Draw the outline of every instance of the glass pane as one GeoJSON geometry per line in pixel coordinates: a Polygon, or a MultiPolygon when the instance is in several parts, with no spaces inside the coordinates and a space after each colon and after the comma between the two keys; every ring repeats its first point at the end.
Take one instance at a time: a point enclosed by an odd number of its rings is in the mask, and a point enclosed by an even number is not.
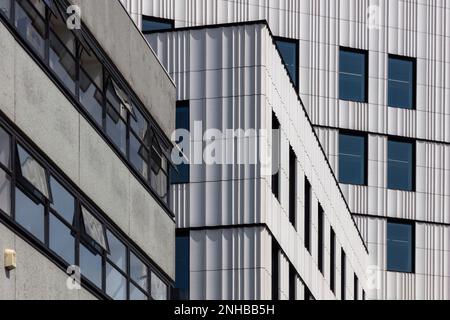
{"type": "Polygon", "coordinates": [[[108,103],[107,111],[106,124],[106,130],[108,135],[112,140],[116,146],[120,149],[121,152],[126,153],[126,125],[124,121],[120,116],[118,112],[108,103]]]}
{"type": "Polygon", "coordinates": [[[12,0],[0,0],[0,13],[5,15],[5,16],[9,18],[10,17],[11,1],[12,0]]]}
{"type": "Polygon", "coordinates": [[[148,127],[148,123],[145,119],[141,112],[140,112],[136,106],[133,107],[135,117],[131,117],[130,119],[131,127],[137,136],[143,141],[147,133],[148,127]]]}
{"type": "Polygon", "coordinates": [[[362,136],[343,134],[339,134],[339,182],[349,184],[358,184],[360,185],[365,184],[365,168],[366,164],[365,155],[365,138],[362,136]]]}
{"type": "Polygon", "coordinates": [[[412,143],[389,140],[388,143],[388,189],[394,189],[412,191],[413,187],[413,147],[412,143]]]}
{"type": "Polygon", "coordinates": [[[276,43],[281,55],[283,62],[287,69],[289,73],[290,77],[296,87],[297,85],[297,54],[298,48],[296,43],[288,41],[277,40],[276,43]]]}
{"type": "Polygon", "coordinates": [[[396,81],[388,80],[388,105],[392,107],[405,108],[409,109],[413,108],[413,92],[411,83],[400,82],[396,81]]]}
{"type": "Polygon", "coordinates": [[[110,252],[108,255],[108,257],[115,265],[121,269],[121,270],[126,271],[126,249],[124,244],[119,240],[108,230],[107,231],[107,235],[110,252]]]}
{"type": "Polygon", "coordinates": [[[43,19],[34,6],[31,5],[30,2],[21,0],[23,1],[16,1],[15,12],[15,25],[17,29],[20,34],[33,48],[43,59],[45,56],[45,24],[43,19]]]}
{"type": "Polygon", "coordinates": [[[106,250],[107,248],[105,236],[104,228],[103,224],[94,217],[86,208],[82,207],[82,213],[85,232],[94,240],[104,249],[106,250]]]}
{"type": "Polygon", "coordinates": [[[365,85],[366,77],[365,54],[361,53],[343,50],[340,50],[339,65],[339,91],[340,99],[345,100],[364,102],[366,99],[365,85]]]}
{"type": "Polygon", "coordinates": [[[50,32],[49,64],[52,69],[58,77],[71,92],[75,94],[76,68],[76,64],[74,59],[62,42],[59,40],[53,32],[50,32]]]}
{"type": "Polygon", "coordinates": [[[9,215],[10,215],[11,211],[11,182],[10,178],[4,171],[0,169],[0,209],[5,213],[9,215]]]}
{"type": "Polygon", "coordinates": [[[10,138],[9,134],[0,127],[0,162],[4,165],[9,168],[10,158],[10,138]]]}
{"type": "Polygon", "coordinates": [[[101,288],[102,282],[102,260],[100,255],[92,253],[89,249],[87,249],[84,245],[80,244],[80,270],[81,274],[89,280],[95,285],[99,288],[101,288]]]}
{"type": "Polygon", "coordinates": [[[401,59],[390,57],[389,58],[389,67],[388,65],[389,73],[389,79],[392,80],[397,80],[412,83],[413,79],[413,70],[414,64],[412,60],[401,59]]]}
{"type": "Polygon", "coordinates": [[[52,196],[53,200],[52,207],[54,209],[71,225],[73,221],[74,212],[75,208],[74,197],[63,187],[58,183],[56,179],[51,176],[50,181],[51,188],[52,192],[52,196]]]}
{"type": "Polygon", "coordinates": [[[189,275],[190,271],[189,264],[189,250],[190,246],[189,243],[190,239],[189,236],[181,236],[176,238],[176,276],[175,291],[177,294],[177,300],[189,300],[189,275]]]}
{"type": "Polygon", "coordinates": [[[154,300],[167,300],[167,286],[156,274],[152,273],[151,274],[151,295],[154,300]]]}
{"type": "Polygon", "coordinates": [[[98,125],[102,125],[102,108],[103,94],[100,90],[94,83],[85,71],[81,69],[80,72],[80,101],[83,106],[89,113],[97,123],[98,125]]]}
{"type": "Polygon", "coordinates": [[[139,289],[137,287],[130,283],[130,300],[148,300],[148,297],[139,289]]]}
{"type": "Polygon", "coordinates": [[[62,45],[73,55],[75,55],[76,49],[76,42],[75,37],[71,30],[69,30],[67,26],[66,21],[59,16],[52,15],[50,17],[50,29],[54,35],[58,38],[62,45]]]}
{"type": "Polygon", "coordinates": [[[37,204],[24,194],[20,189],[16,188],[15,191],[15,220],[23,227],[29,232],[41,241],[44,242],[44,208],[42,204],[37,204]]]}
{"type": "Polygon", "coordinates": [[[142,32],[148,32],[158,30],[172,29],[174,27],[173,26],[172,22],[166,22],[149,17],[144,16],[142,20],[142,32]]]}
{"type": "Polygon", "coordinates": [[[49,229],[49,245],[51,249],[66,261],[69,265],[73,265],[75,262],[75,255],[74,257],[75,249],[75,240],[72,235],[72,231],[55,216],[52,214],[50,214],[49,229]]]}
{"type": "Polygon", "coordinates": [[[112,299],[117,300],[126,300],[126,278],[122,275],[113,267],[107,262],[106,269],[106,292],[112,299]]]}
{"type": "Polygon", "coordinates": [[[130,253],[130,275],[131,279],[132,279],[146,291],[148,286],[147,283],[148,279],[147,266],[138,258],[132,253],[130,253]]]}
{"type": "Polygon", "coordinates": [[[412,239],[412,225],[408,224],[404,224],[398,223],[388,222],[387,227],[387,269],[392,271],[407,272],[412,272],[412,252],[413,248],[412,239]]]}
{"type": "MultiPolygon", "coordinates": [[[[164,202],[167,202],[168,182],[168,178],[167,175],[163,170],[159,170],[158,174],[153,170],[150,171],[151,175],[150,179],[151,181],[151,186],[153,189],[164,202]]],[[[162,163],[166,163],[166,160],[163,156],[162,161],[162,163]]]]}
{"type": "Polygon", "coordinates": [[[20,163],[21,172],[22,176],[26,179],[38,190],[46,197],[49,198],[49,193],[47,177],[46,173],[44,168],[19,145],[18,146],[18,155],[20,163]]]}
{"type": "Polygon", "coordinates": [[[143,146],[134,135],[135,134],[131,134],[130,137],[130,160],[134,166],[145,179],[147,179],[147,173],[148,167],[147,163],[148,159],[148,149],[143,146]]]}

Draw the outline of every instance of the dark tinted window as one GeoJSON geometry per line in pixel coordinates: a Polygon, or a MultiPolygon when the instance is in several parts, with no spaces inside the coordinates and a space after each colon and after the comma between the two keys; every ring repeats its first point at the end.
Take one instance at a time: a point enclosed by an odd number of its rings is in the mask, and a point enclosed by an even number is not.
{"type": "Polygon", "coordinates": [[[413,252],[414,248],[413,237],[413,225],[408,223],[401,223],[390,221],[388,221],[387,226],[387,270],[391,271],[406,272],[413,272],[413,252]]]}
{"type": "Polygon", "coordinates": [[[279,176],[280,154],[280,124],[274,112],[272,112],[272,192],[278,200],[279,198],[279,176]]]}
{"type": "Polygon", "coordinates": [[[414,191],[414,146],[412,142],[399,141],[390,139],[388,142],[388,176],[387,183],[389,189],[393,189],[410,191],[414,191]]]}
{"type": "Polygon", "coordinates": [[[189,102],[181,102],[177,104],[176,111],[176,129],[180,130],[180,135],[177,134],[176,142],[180,148],[179,157],[183,159],[181,163],[176,165],[176,170],[172,169],[171,182],[175,184],[189,183],[189,177],[190,173],[189,166],[189,157],[188,150],[184,150],[183,146],[189,145],[189,141],[183,141],[186,137],[181,135],[182,130],[190,131],[189,102]]]}
{"type": "Polygon", "coordinates": [[[355,135],[343,133],[339,133],[339,183],[362,185],[366,184],[366,142],[367,140],[365,136],[361,135],[355,135]]]}
{"type": "Polygon", "coordinates": [[[355,273],[354,275],[354,300],[358,300],[359,285],[359,281],[357,276],[356,275],[355,273]]]}
{"type": "Polygon", "coordinates": [[[414,108],[415,82],[415,64],[414,60],[405,58],[400,58],[389,56],[388,75],[388,105],[392,107],[406,108],[410,109],[414,108]]]}
{"type": "Polygon", "coordinates": [[[346,257],[345,253],[343,249],[341,249],[341,300],[345,300],[346,298],[346,257]]]}
{"type": "Polygon", "coordinates": [[[324,234],[323,236],[324,230],[324,223],[323,218],[324,220],[324,215],[323,210],[320,204],[319,203],[318,216],[318,268],[321,273],[323,273],[323,240],[324,234]]]}
{"type": "Polygon", "coordinates": [[[289,218],[291,223],[294,227],[296,230],[296,208],[297,192],[296,184],[297,178],[296,180],[297,175],[296,172],[297,158],[294,151],[293,150],[291,146],[290,148],[289,159],[289,218]]]}
{"type": "Polygon", "coordinates": [[[334,231],[331,227],[330,230],[330,288],[333,293],[335,293],[335,268],[336,270],[335,261],[335,235],[334,231]]]}
{"type": "Polygon", "coordinates": [[[340,50],[339,63],[339,95],[341,100],[348,100],[362,102],[366,102],[366,79],[367,75],[366,68],[366,53],[364,52],[355,51],[341,48],[340,50]]]}
{"type": "Polygon", "coordinates": [[[175,295],[174,299],[183,300],[189,300],[189,275],[190,271],[189,264],[189,254],[190,244],[189,235],[184,236],[177,236],[176,241],[176,272],[175,295]]]}
{"type": "Polygon", "coordinates": [[[305,175],[305,185],[304,206],[304,245],[306,249],[310,252],[310,224],[311,224],[310,220],[311,213],[310,215],[311,205],[311,186],[308,180],[305,175]]]}
{"type": "Polygon", "coordinates": [[[142,33],[154,31],[170,29],[174,28],[174,22],[171,20],[165,20],[158,18],[146,16],[142,16],[142,33]]]}
{"type": "Polygon", "coordinates": [[[284,64],[288,71],[290,77],[296,88],[298,88],[298,41],[276,38],[275,42],[277,46],[284,64]]]}
{"type": "Polygon", "coordinates": [[[292,265],[289,265],[289,300],[296,300],[296,287],[297,277],[297,273],[295,269],[292,265]]]}

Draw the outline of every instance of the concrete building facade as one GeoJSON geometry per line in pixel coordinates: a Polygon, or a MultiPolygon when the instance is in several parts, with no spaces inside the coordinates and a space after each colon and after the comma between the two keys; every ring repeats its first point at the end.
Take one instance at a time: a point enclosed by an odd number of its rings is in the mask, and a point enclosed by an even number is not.
{"type": "MultiPolygon", "coordinates": [[[[328,0],[324,1],[304,0],[214,0],[121,0],[139,28],[145,31],[154,16],[162,25],[179,28],[218,24],[265,20],[274,36],[293,43],[298,53],[293,62],[298,92],[340,186],[369,251],[369,268],[376,274],[367,292],[367,299],[450,299],[450,217],[448,213],[450,202],[449,132],[446,125],[449,121],[450,108],[448,104],[450,64],[448,52],[450,7],[448,1],[400,0],[328,0]],[[358,177],[349,175],[348,165],[354,163],[361,171],[358,177]],[[349,150],[349,141],[355,142],[359,159],[352,163],[349,158],[357,155],[355,150],[349,150]]],[[[149,36],[159,55],[172,72],[179,69],[185,62],[171,47],[179,47],[190,40],[187,36],[171,43],[168,39],[149,36]],[[168,43],[168,50],[162,49],[164,43],[168,43]],[[166,56],[167,52],[173,52],[174,56],[166,56]]],[[[186,82],[176,74],[172,74],[178,86],[178,99],[188,99],[195,81],[186,82]]],[[[193,207],[202,209],[209,202],[203,198],[189,198],[193,207]]],[[[209,297],[209,285],[202,285],[203,296],[209,297]]],[[[203,83],[207,88],[215,84],[208,78],[203,83]]],[[[190,58],[198,53],[184,48],[190,58]]],[[[267,205],[262,195],[255,203],[267,205]]],[[[176,211],[183,217],[185,212],[177,206],[176,211]]],[[[214,117],[213,113],[205,113],[204,117],[214,117]]],[[[239,208],[240,201],[231,201],[239,208]]],[[[191,170],[191,179],[197,178],[191,170]]],[[[180,219],[181,228],[186,223],[180,219]]],[[[250,37],[244,31],[243,38],[250,37]]]]}
{"type": "Polygon", "coordinates": [[[119,1],[83,1],[1,0],[0,5],[0,205],[0,268],[0,299],[168,299],[175,276],[175,220],[168,204],[168,153],[172,145],[168,136],[174,130],[175,86],[119,1]],[[16,251],[16,265],[4,265],[3,256],[6,249],[16,251]],[[70,5],[77,5],[83,15],[79,27],[68,9],[70,5]],[[81,276],[81,288],[73,280],[81,276]]]}

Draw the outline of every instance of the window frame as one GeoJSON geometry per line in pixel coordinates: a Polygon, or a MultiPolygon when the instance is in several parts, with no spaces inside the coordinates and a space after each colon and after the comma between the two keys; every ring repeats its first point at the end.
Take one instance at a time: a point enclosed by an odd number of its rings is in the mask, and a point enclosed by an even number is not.
{"type": "Polygon", "coordinates": [[[297,92],[298,93],[299,91],[299,87],[300,83],[299,82],[300,68],[299,64],[300,58],[300,42],[298,39],[282,37],[280,36],[274,36],[273,39],[276,48],[282,60],[284,68],[285,68],[289,76],[289,78],[293,86],[297,92]],[[282,42],[291,43],[295,45],[296,49],[295,57],[296,65],[296,71],[295,80],[293,81],[289,71],[287,67],[280,49],[278,47],[278,41],[282,42]]]}
{"type": "Polygon", "coordinates": [[[417,168],[416,170],[417,153],[416,155],[417,145],[416,140],[411,138],[406,137],[394,136],[388,136],[386,142],[387,140],[386,146],[387,150],[386,151],[386,188],[389,190],[403,191],[410,192],[416,192],[416,174],[417,168]],[[411,144],[412,148],[411,149],[412,154],[411,173],[411,190],[406,189],[394,188],[389,187],[389,141],[400,143],[406,143],[411,144]]]}
{"type": "Polygon", "coordinates": [[[339,149],[338,156],[338,164],[339,176],[337,177],[339,181],[339,183],[358,186],[368,186],[368,168],[369,164],[368,153],[369,145],[368,133],[354,130],[343,129],[339,129],[338,134],[338,138],[339,140],[338,145],[339,149]],[[364,168],[363,183],[361,184],[352,184],[354,183],[341,182],[340,175],[340,162],[341,164],[340,157],[341,153],[340,142],[340,138],[341,134],[343,135],[360,137],[364,139],[364,154],[363,152],[364,161],[363,159],[364,168]]]}
{"type": "Polygon", "coordinates": [[[360,103],[368,103],[368,89],[369,85],[368,81],[369,75],[369,59],[368,55],[369,51],[367,50],[361,49],[342,46],[339,46],[338,59],[338,99],[342,101],[346,101],[360,103]],[[341,72],[340,63],[340,55],[341,51],[344,51],[353,53],[358,54],[362,54],[364,57],[364,66],[365,70],[364,81],[364,96],[362,100],[356,100],[342,99],[340,95],[340,76],[341,72]]]}
{"type": "Polygon", "coordinates": [[[416,253],[416,224],[414,220],[395,218],[390,218],[390,217],[386,219],[386,257],[385,255],[386,263],[386,271],[389,272],[409,274],[415,274],[416,270],[416,265],[415,261],[416,253]],[[398,270],[388,269],[388,241],[387,243],[388,235],[388,224],[390,223],[399,224],[403,225],[407,225],[411,227],[411,253],[410,251],[411,259],[411,271],[402,271],[398,270]]]}
{"type": "Polygon", "coordinates": [[[386,99],[387,97],[386,105],[391,108],[395,108],[409,110],[416,110],[417,106],[417,58],[415,57],[403,56],[395,54],[388,54],[387,64],[387,92],[386,99]],[[412,84],[411,82],[412,89],[412,96],[411,106],[409,109],[408,107],[394,106],[389,105],[389,83],[390,79],[389,74],[389,63],[391,58],[396,60],[407,61],[412,63],[412,84]]]}

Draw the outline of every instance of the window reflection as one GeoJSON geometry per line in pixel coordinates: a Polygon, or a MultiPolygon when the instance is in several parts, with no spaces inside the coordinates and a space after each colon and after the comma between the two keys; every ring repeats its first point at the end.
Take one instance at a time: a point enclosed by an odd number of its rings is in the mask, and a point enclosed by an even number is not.
{"type": "Polygon", "coordinates": [[[1,169],[0,170],[0,208],[2,211],[8,215],[10,215],[11,211],[11,180],[8,174],[1,169]]]}
{"type": "Polygon", "coordinates": [[[93,53],[89,54],[86,50],[83,49],[80,60],[80,95],[79,97],[80,101],[84,107],[99,125],[102,125],[102,115],[103,93],[103,68],[101,64],[93,53]]]}
{"type": "Polygon", "coordinates": [[[47,175],[44,168],[19,145],[18,146],[18,156],[20,163],[21,175],[37,189],[43,195],[47,198],[49,198],[49,190],[47,178],[47,175]]]}
{"type": "Polygon", "coordinates": [[[84,276],[99,288],[101,288],[102,282],[102,261],[101,257],[98,253],[94,253],[86,247],[80,243],[80,270],[82,275],[84,276]]]}
{"type": "Polygon", "coordinates": [[[117,300],[126,300],[126,278],[111,265],[107,262],[106,271],[106,292],[112,299],[117,300]]]}
{"type": "Polygon", "coordinates": [[[108,230],[107,235],[109,247],[110,253],[109,251],[108,257],[113,263],[123,271],[126,271],[126,249],[124,244],[119,240],[108,230]]]}
{"type": "Polygon", "coordinates": [[[29,232],[41,241],[44,242],[44,208],[42,204],[38,204],[33,201],[20,190],[21,189],[15,188],[15,220],[23,227],[29,232]]]}
{"type": "Polygon", "coordinates": [[[9,168],[10,156],[10,137],[1,127],[0,130],[0,161],[4,166],[9,168]]]}
{"type": "Polygon", "coordinates": [[[12,0],[0,0],[0,14],[3,14],[8,17],[10,16],[11,3],[10,1],[12,0]]]}
{"type": "Polygon", "coordinates": [[[52,208],[56,210],[66,221],[67,223],[72,224],[73,220],[75,205],[74,198],[65,188],[60,185],[54,177],[51,177],[50,182],[52,193],[52,200],[53,198],[52,208]]]}
{"type": "Polygon", "coordinates": [[[72,231],[54,215],[50,213],[49,228],[49,245],[51,249],[66,261],[69,265],[73,265],[75,262],[75,239],[73,238],[72,231]]]}
{"type": "Polygon", "coordinates": [[[148,276],[147,266],[137,257],[132,253],[130,253],[130,273],[131,279],[135,281],[142,289],[147,290],[147,286],[148,276]]]}
{"type": "Polygon", "coordinates": [[[167,286],[156,274],[152,273],[151,276],[151,295],[154,300],[167,300],[167,286]]]}
{"type": "Polygon", "coordinates": [[[33,1],[17,0],[15,8],[15,25],[18,31],[22,36],[43,59],[45,56],[45,24],[43,17],[45,14],[45,8],[43,5],[39,6],[38,1],[33,1]],[[42,13],[38,13],[38,8],[42,13]],[[32,5],[32,3],[38,6],[37,7],[32,5]]]}

